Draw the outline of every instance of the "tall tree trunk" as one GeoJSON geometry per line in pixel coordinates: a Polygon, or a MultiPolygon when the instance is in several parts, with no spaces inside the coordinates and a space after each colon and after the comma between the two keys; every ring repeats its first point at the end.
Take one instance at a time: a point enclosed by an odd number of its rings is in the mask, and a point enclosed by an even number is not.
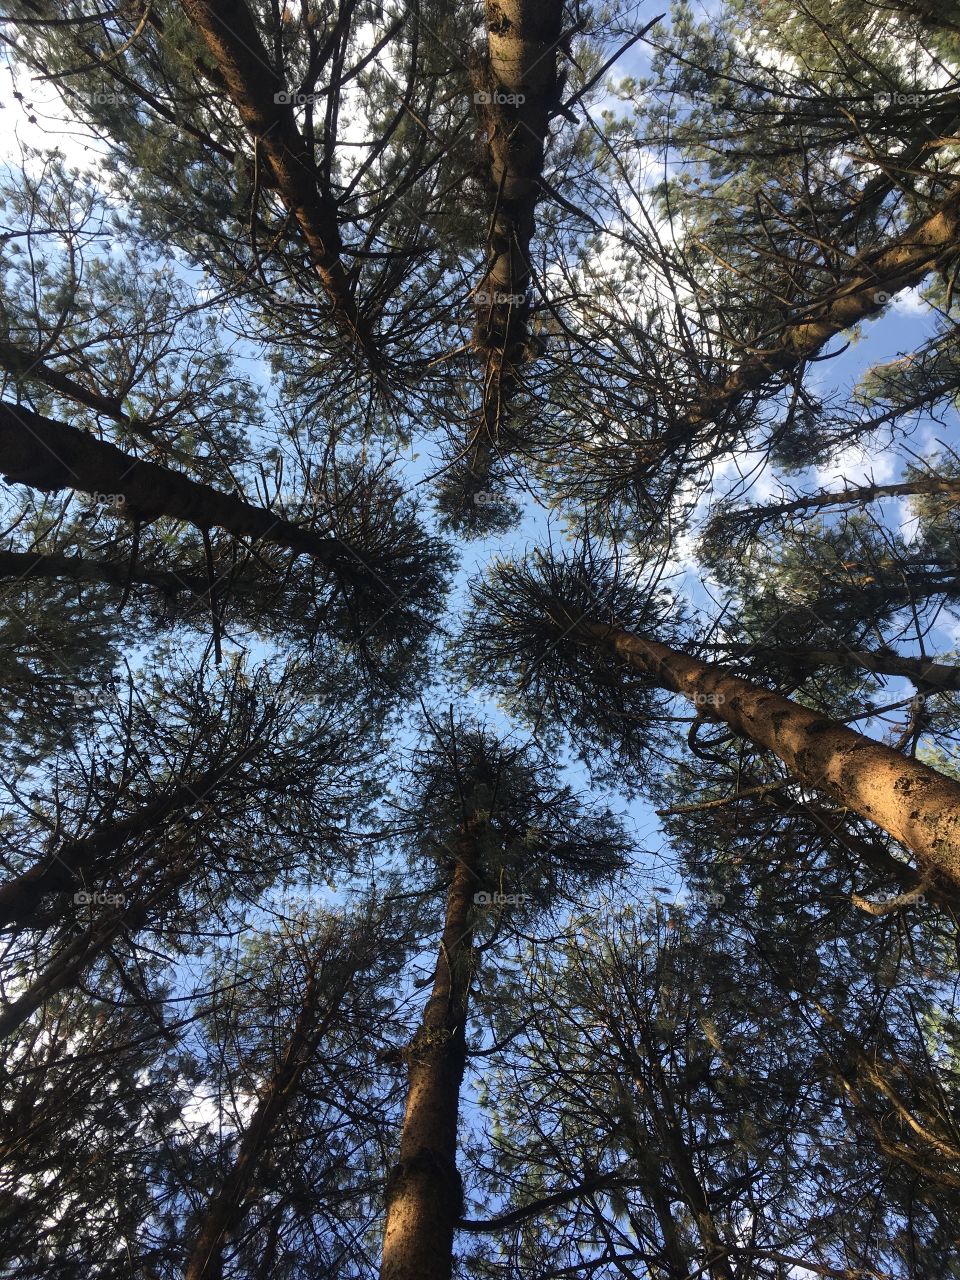
{"type": "Polygon", "coordinates": [[[487,58],[474,78],[481,119],[486,128],[490,189],[495,202],[488,236],[486,269],[473,297],[477,308],[474,341],[485,362],[481,424],[470,451],[470,468],[482,487],[489,472],[493,446],[499,439],[501,425],[516,387],[520,366],[531,357],[529,326],[531,273],[529,260],[549,122],[559,107],[560,83],[557,66],[563,15],[562,0],[486,0],[487,58]]]}
{"type": "Polygon", "coordinates": [[[662,687],[687,697],[716,720],[725,722],[738,734],[778,755],[798,780],[829,793],[859,815],[875,823],[915,853],[921,871],[946,878],[954,888],[960,885],[960,783],[781,695],[655,641],[607,624],[577,621],[572,629],[583,641],[608,650],[662,687]]]}
{"type": "Polygon", "coordinates": [[[892,294],[917,284],[931,271],[955,253],[960,231],[960,186],[927,217],[915,223],[889,244],[859,257],[849,278],[802,308],[802,318],[785,326],[771,345],[747,357],[718,387],[705,391],[653,446],[654,458],[647,465],[652,467],[700,435],[704,428],[721,420],[744,396],[762,387],[773,375],[789,371],[812,356],[841,331],[880,313],[892,294]]]}
{"type": "Polygon", "coordinates": [[[237,109],[284,202],[302,230],[315,269],[334,307],[338,322],[363,351],[374,368],[379,364],[379,356],[367,323],[358,312],[340,255],[342,248],[335,201],[323,184],[312,154],[296,124],[291,103],[277,100],[291,87],[283,84],[244,0],[180,0],[185,14],[199,31],[237,109]]]}
{"type": "Polygon", "coordinates": [[[324,566],[340,565],[347,571],[364,563],[337,538],[326,538],[236,496],[222,492],[158,464],[140,460],[86,432],[42,416],[22,406],[0,403],[0,471],[7,483],[20,483],[45,491],[77,490],[110,495],[116,501],[116,512],[142,522],[162,517],[188,522],[201,529],[221,527],[237,536],[263,540],[309,556],[324,566]]]}
{"type": "Polygon", "coordinates": [[[474,895],[480,882],[480,818],[471,818],[457,847],[432,995],[424,1011],[421,1026],[407,1050],[409,1089],[397,1163],[391,1172],[386,1191],[386,1221],[380,1280],[451,1280],[454,1231],[463,1211],[462,1186],[456,1163],[459,1097],[466,1059],[465,1025],[471,980],[474,895]]]}
{"type": "Polygon", "coordinates": [[[41,859],[26,871],[0,886],[0,926],[28,920],[43,897],[49,894],[95,887],[100,863],[129,841],[160,834],[168,817],[211,804],[220,783],[229,778],[233,787],[243,787],[243,776],[230,777],[237,768],[250,758],[252,747],[194,778],[183,781],[168,794],[146,804],[122,820],[101,826],[89,837],[63,842],[49,855],[41,859]]]}
{"type": "Polygon", "coordinates": [[[264,1151],[278,1122],[295,1095],[299,1078],[310,1062],[338,1010],[349,985],[349,975],[320,1009],[319,975],[314,971],[308,979],[302,1005],[280,1061],[265,1088],[240,1142],[234,1162],[220,1189],[211,1199],[204,1214],[184,1274],[184,1280],[218,1280],[222,1273],[222,1255],[227,1239],[242,1220],[254,1191],[264,1151]]]}

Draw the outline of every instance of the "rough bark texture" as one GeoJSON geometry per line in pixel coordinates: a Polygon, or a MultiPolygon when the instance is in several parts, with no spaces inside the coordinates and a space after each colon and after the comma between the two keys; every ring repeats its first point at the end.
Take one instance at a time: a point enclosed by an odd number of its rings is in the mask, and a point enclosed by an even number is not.
{"type": "Polygon", "coordinates": [[[762,387],[773,375],[788,371],[816,353],[841,331],[879,314],[892,295],[921,281],[929,272],[957,253],[960,236],[960,188],[953,191],[928,217],[914,224],[888,245],[862,255],[849,278],[803,309],[805,317],[785,327],[774,344],[749,356],[719,386],[702,394],[688,411],[654,444],[658,460],[696,438],[703,428],[722,419],[744,396],[762,387]]]}
{"type": "Polygon", "coordinates": [[[462,1185],[456,1164],[459,1097],[466,1059],[465,1027],[471,978],[474,896],[479,882],[478,849],[469,825],[456,853],[432,995],[424,1012],[421,1026],[407,1050],[409,1087],[398,1161],[389,1178],[386,1195],[387,1212],[380,1280],[451,1280],[454,1231],[462,1215],[462,1185]]]}
{"type": "Polygon", "coordinates": [[[485,364],[481,429],[471,451],[471,470],[483,481],[489,470],[492,442],[498,441],[504,413],[514,391],[520,366],[535,355],[529,333],[531,274],[529,260],[549,122],[559,107],[560,83],[557,66],[563,12],[561,0],[486,0],[488,57],[475,82],[486,138],[490,189],[495,203],[488,236],[486,269],[473,297],[477,308],[474,342],[485,364]]]}
{"type": "Polygon", "coordinates": [[[581,637],[607,647],[632,666],[651,676],[660,687],[679,693],[747,739],[777,755],[799,780],[831,794],[844,805],[882,828],[915,853],[921,869],[960,887],[960,783],[785,697],[663,645],[607,624],[579,623],[581,637]]]}
{"type": "Polygon", "coordinates": [[[359,315],[340,255],[342,248],[335,202],[323,186],[314,159],[296,124],[291,103],[276,101],[278,95],[295,91],[295,86],[284,85],[263,43],[253,17],[243,0],[181,0],[183,10],[199,32],[260,155],[269,169],[272,182],[304,234],[314,267],[334,308],[339,323],[375,365],[379,359],[366,321],[359,315]]]}
{"type": "Polygon", "coordinates": [[[301,1009],[274,1074],[261,1094],[255,1111],[244,1131],[233,1165],[218,1192],[208,1204],[184,1273],[184,1280],[216,1280],[222,1273],[222,1254],[226,1240],[242,1219],[257,1179],[263,1152],[278,1121],[295,1095],[299,1078],[310,1062],[336,1013],[346,989],[346,983],[320,1009],[321,995],[316,973],[308,979],[301,1009]]]}
{"type": "Polygon", "coordinates": [[[156,588],[165,594],[174,595],[185,592],[199,596],[205,596],[210,590],[210,581],[202,566],[194,565],[181,571],[143,568],[119,561],[90,559],[78,555],[44,554],[28,552],[0,552],[0,580],[15,581],[26,581],[34,579],[97,583],[124,588],[130,585],[156,588]]]}
{"type": "Polygon", "coordinates": [[[231,776],[249,753],[245,753],[180,784],[168,794],[145,805],[120,821],[101,826],[89,837],[64,842],[28,870],[0,886],[0,926],[29,920],[44,896],[65,891],[97,888],[98,866],[130,841],[161,833],[166,819],[210,804],[217,786],[230,777],[232,786],[242,787],[243,775],[231,776]]]}
{"type": "Polygon", "coordinates": [[[306,555],[328,567],[339,561],[358,563],[339,539],[322,537],[238,497],[224,493],[156,463],[142,461],[89,434],[19,406],[0,404],[0,472],[7,483],[21,483],[47,492],[71,489],[112,496],[116,513],[144,522],[163,516],[187,522],[201,529],[221,527],[238,536],[264,540],[306,555]]]}

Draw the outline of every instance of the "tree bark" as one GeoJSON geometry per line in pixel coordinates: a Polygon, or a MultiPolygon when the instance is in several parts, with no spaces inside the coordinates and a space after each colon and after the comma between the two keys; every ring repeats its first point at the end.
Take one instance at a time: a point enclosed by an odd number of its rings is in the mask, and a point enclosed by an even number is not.
{"type": "Polygon", "coordinates": [[[729,657],[748,656],[762,654],[786,663],[795,663],[800,666],[856,668],[887,677],[902,677],[929,691],[960,691],[960,667],[936,662],[922,657],[899,655],[892,651],[879,651],[856,649],[780,649],[770,652],[751,645],[721,644],[713,646],[729,657]]]}
{"type": "Polygon", "coordinates": [[[759,525],[777,516],[828,507],[863,504],[887,497],[932,496],[944,496],[960,502],[960,477],[931,476],[917,476],[910,480],[896,483],[853,486],[845,490],[820,493],[763,506],[749,507],[724,513],[721,523],[737,525],[759,525]]]}
{"type": "Polygon", "coordinates": [[[125,588],[129,585],[152,587],[170,595],[186,592],[198,596],[205,596],[210,589],[210,582],[201,565],[193,565],[183,571],[134,567],[119,561],[90,559],[79,556],[25,552],[0,552],[0,580],[26,581],[34,579],[97,583],[125,588]]]}
{"type": "Polygon", "coordinates": [[[960,783],[783,696],[657,642],[607,624],[579,621],[573,629],[583,641],[608,650],[662,687],[686,697],[741,736],[777,755],[798,779],[833,796],[844,805],[879,826],[916,854],[920,869],[960,887],[960,783]]]}
{"type": "Polygon", "coordinates": [[[559,106],[560,90],[557,62],[564,6],[557,0],[486,0],[487,60],[474,79],[481,120],[486,129],[490,188],[495,201],[487,243],[487,259],[484,274],[474,293],[476,312],[474,342],[485,363],[481,423],[470,450],[470,470],[483,486],[489,473],[493,446],[498,440],[503,419],[516,387],[520,366],[532,357],[529,329],[531,272],[529,258],[549,123],[559,106]]]}
{"type": "Polygon", "coordinates": [[[323,187],[313,156],[296,124],[291,104],[276,99],[290,88],[283,84],[244,0],[180,0],[184,12],[198,30],[256,147],[269,169],[273,183],[303,232],[315,269],[332,303],[340,326],[353,338],[375,368],[380,359],[367,323],[358,312],[340,256],[342,248],[335,201],[323,187]]]}
{"type": "MultiPolygon", "coordinates": [[[[159,833],[166,819],[210,803],[211,792],[251,755],[249,750],[192,779],[182,782],[167,795],[150,802],[120,821],[101,827],[90,837],[63,842],[51,855],[41,859],[28,870],[0,886],[0,927],[28,920],[44,896],[54,893],[88,888],[96,882],[98,862],[118,850],[128,841],[159,833]]],[[[233,780],[235,786],[243,786],[243,778],[241,774],[233,780]]]]}
{"type": "MultiPolygon", "coordinates": [[[[13,1032],[52,997],[76,984],[82,974],[119,934],[140,927],[152,906],[166,894],[173,891],[190,880],[197,868],[185,856],[180,862],[168,867],[159,885],[141,899],[106,910],[77,937],[58,952],[25,991],[5,1008],[0,1016],[0,1039],[13,1032]]],[[[146,878],[145,872],[139,879],[142,883],[146,878]]]]}
{"type": "Polygon", "coordinates": [[[456,1163],[459,1096],[466,1060],[465,1028],[471,979],[474,896],[480,881],[478,834],[482,823],[475,817],[469,822],[455,851],[453,878],[448,894],[445,925],[435,972],[434,986],[419,1029],[407,1050],[409,1087],[398,1160],[390,1175],[386,1192],[386,1221],[380,1280],[451,1280],[454,1234],[463,1212],[462,1184],[456,1163]]]}
{"type": "Polygon", "coordinates": [[[218,1280],[222,1273],[222,1255],[226,1240],[242,1219],[255,1185],[264,1150],[278,1121],[295,1095],[299,1078],[310,1062],[333,1019],[347,990],[349,977],[342,983],[321,1012],[318,1008],[320,992],[317,973],[312,973],[308,979],[302,1006],[277,1068],[262,1093],[254,1113],[244,1131],[233,1165],[222,1186],[208,1204],[184,1273],[184,1280],[218,1280]]]}
{"type": "Polygon", "coordinates": [[[161,465],[140,460],[89,434],[21,407],[0,402],[0,471],[7,483],[20,483],[49,493],[69,489],[108,495],[114,502],[115,513],[143,522],[165,517],[190,523],[201,529],[221,527],[236,535],[266,541],[309,556],[323,566],[366,567],[338,538],[326,538],[231,494],[226,494],[161,465]]]}
{"type": "Polygon", "coordinates": [[[893,294],[918,283],[955,252],[960,233],[960,186],[927,217],[915,223],[889,244],[860,256],[848,279],[801,309],[804,317],[784,327],[773,345],[750,354],[719,386],[707,391],[653,444],[654,458],[645,466],[653,467],[697,437],[704,428],[718,421],[746,395],[762,387],[772,375],[789,371],[818,352],[833,336],[865,319],[878,315],[893,294]]]}

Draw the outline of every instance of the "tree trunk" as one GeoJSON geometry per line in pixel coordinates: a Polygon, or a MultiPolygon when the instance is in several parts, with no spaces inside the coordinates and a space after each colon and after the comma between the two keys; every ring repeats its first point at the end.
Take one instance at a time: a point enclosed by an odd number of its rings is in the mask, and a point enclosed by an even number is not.
{"type": "MultiPolygon", "coordinates": [[[[167,818],[209,804],[215,788],[252,754],[248,750],[192,779],[182,782],[167,795],[150,802],[120,821],[102,826],[90,837],[63,842],[51,855],[40,860],[28,870],[0,886],[0,927],[14,922],[27,921],[44,895],[75,889],[88,889],[96,883],[99,862],[122,847],[129,840],[160,833],[167,818]]],[[[231,786],[242,787],[243,779],[241,775],[231,780],[231,786]]]]}
{"type": "MultiPolygon", "coordinates": [[[[76,984],[80,977],[120,933],[140,928],[152,905],[190,880],[197,868],[185,857],[179,864],[168,867],[159,885],[143,898],[128,905],[124,903],[103,912],[77,937],[58,952],[26,990],[6,1007],[0,1015],[0,1038],[12,1033],[49,999],[76,984]]],[[[140,877],[141,882],[147,878],[145,874],[140,877]]]]}
{"type": "Polygon", "coordinates": [[[801,309],[805,317],[785,326],[772,345],[747,357],[719,386],[705,392],[654,445],[655,460],[646,465],[653,466],[694,439],[706,427],[720,420],[743,396],[762,387],[772,375],[790,370],[815,354],[837,334],[863,320],[878,315],[893,294],[920,282],[926,275],[955,252],[960,233],[960,188],[953,191],[928,217],[916,223],[883,248],[861,255],[848,279],[801,309]]]}
{"type": "Polygon", "coordinates": [[[529,261],[549,121],[559,106],[560,84],[557,69],[563,11],[561,0],[486,0],[488,55],[481,71],[474,78],[481,119],[486,129],[490,189],[495,202],[488,236],[486,269],[473,297],[477,308],[474,341],[485,362],[481,425],[469,453],[471,472],[484,484],[491,464],[491,445],[499,440],[501,424],[516,386],[519,367],[531,357],[529,328],[531,271],[529,261]]]}
{"type": "Polygon", "coordinates": [[[858,668],[880,676],[909,678],[916,686],[932,691],[960,691],[960,667],[936,662],[926,658],[899,655],[892,651],[852,649],[781,649],[766,651],[755,646],[719,643],[712,647],[731,657],[764,655],[786,663],[795,663],[800,666],[858,668]]]}
{"type": "Polygon", "coordinates": [[[815,494],[765,506],[749,507],[725,513],[721,520],[724,525],[760,525],[777,516],[835,506],[866,504],[881,498],[923,495],[948,497],[955,502],[960,501],[960,477],[944,477],[932,475],[918,475],[907,481],[895,483],[853,486],[845,490],[815,494]]]}
{"type": "Polygon", "coordinates": [[[303,232],[316,271],[332,303],[340,326],[353,338],[375,368],[380,360],[368,326],[357,310],[346,271],[339,256],[342,249],[335,202],[323,185],[312,154],[298,128],[289,101],[277,101],[291,88],[283,84],[244,0],[181,0],[182,8],[200,34],[227,87],[228,92],[269,171],[276,189],[303,232]]]}
{"type": "Polygon", "coordinates": [[[277,1123],[295,1094],[299,1078],[316,1051],[320,1041],[330,1025],[348,988],[349,977],[342,983],[321,1012],[318,1008],[319,995],[318,976],[312,972],[307,983],[303,1003],[279,1064],[261,1095],[255,1111],[244,1131],[233,1165],[222,1186],[208,1204],[184,1273],[184,1280],[218,1280],[222,1272],[222,1252],[228,1237],[242,1219],[256,1181],[263,1152],[277,1123]]]}
{"type": "Polygon", "coordinates": [[[142,522],[164,517],[187,522],[201,529],[221,527],[236,535],[269,542],[309,556],[326,567],[341,563],[346,569],[364,563],[336,538],[325,538],[235,495],[226,494],[158,464],[142,461],[87,433],[20,407],[0,402],[0,471],[7,483],[21,483],[43,491],[77,490],[109,496],[117,513],[142,522]]]}
{"type": "Polygon", "coordinates": [[[687,697],[716,720],[725,722],[738,734],[777,755],[799,780],[826,792],[863,817],[875,823],[915,853],[921,871],[946,878],[954,888],[960,885],[960,783],[785,697],[659,643],[604,623],[578,622],[575,629],[583,640],[610,650],[633,667],[651,677],[657,685],[687,697]]]}
{"type": "Polygon", "coordinates": [[[479,818],[471,819],[457,848],[433,990],[419,1029],[407,1050],[409,1087],[398,1160],[389,1177],[386,1192],[386,1221],[380,1280],[450,1280],[454,1232],[462,1214],[462,1186],[456,1163],[459,1096],[466,1060],[465,1025],[471,980],[474,897],[479,881],[479,818]]]}
{"type": "Polygon", "coordinates": [[[165,570],[134,566],[120,561],[89,559],[79,556],[25,552],[0,552],[0,580],[25,581],[35,579],[96,583],[125,588],[129,585],[153,587],[168,595],[186,592],[196,596],[205,596],[210,588],[210,582],[203,565],[193,565],[183,570],[165,570]]]}

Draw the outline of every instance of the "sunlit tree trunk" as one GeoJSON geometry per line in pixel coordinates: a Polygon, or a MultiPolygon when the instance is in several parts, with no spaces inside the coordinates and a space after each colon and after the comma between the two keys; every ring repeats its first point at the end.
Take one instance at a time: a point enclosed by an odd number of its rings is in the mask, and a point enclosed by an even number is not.
{"type": "Polygon", "coordinates": [[[610,625],[582,621],[575,624],[579,638],[612,651],[620,659],[652,678],[659,686],[685,696],[711,718],[727,723],[736,733],[777,755],[800,781],[831,794],[844,805],[881,827],[916,854],[920,868],[960,886],[960,783],[783,696],[660,643],[610,625]]]}
{"type": "Polygon", "coordinates": [[[420,1026],[407,1051],[409,1087],[398,1160],[388,1180],[386,1223],[380,1280],[450,1280],[454,1233],[462,1212],[462,1186],[456,1163],[459,1098],[466,1060],[465,1028],[471,979],[474,896],[479,883],[481,819],[471,818],[455,851],[452,882],[448,892],[445,925],[436,966],[433,990],[420,1026]]]}

